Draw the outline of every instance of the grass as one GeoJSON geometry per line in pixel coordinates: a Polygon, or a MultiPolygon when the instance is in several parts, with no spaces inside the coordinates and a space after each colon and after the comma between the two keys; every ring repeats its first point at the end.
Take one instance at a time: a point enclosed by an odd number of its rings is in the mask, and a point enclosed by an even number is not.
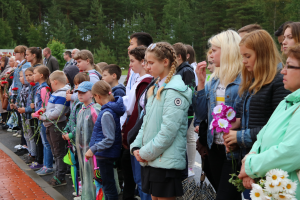
{"type": "Polygon", "coordinates": [[[123,71],[122,69],[122,75],[127,75],[128,71],[128,69],[124,69],[123,71]]]}

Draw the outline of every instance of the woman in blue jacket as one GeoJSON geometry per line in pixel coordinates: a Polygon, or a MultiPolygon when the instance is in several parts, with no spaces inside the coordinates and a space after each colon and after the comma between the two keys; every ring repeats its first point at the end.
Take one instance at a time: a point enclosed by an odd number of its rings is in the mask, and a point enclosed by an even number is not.
{"type": "MultiPolygon", "coordinates": [[[[212,113],[214,107],[223,103],[226,105],[231,106],[235,109],[235,103],[238,98],[238,89],[241,81],[240,74],[242,67],[242,62],[239,50],[239,43],[241,39],[239,35],[234,31],[228,30],[212,37],[209,41],[212,51],[210,57],[215,65],[215,70],[211,77],[209,82],[205,85],[206,73],[206,63],[205,61],[198,64],[196,71],[198,78],[198,85],[197,90],[193,95],[193,105],[197,118],[202,121],[208,119],[208,124],[210,124],[213,118],[212,113]]],[[[211,167],[211,171],[216,186],[215,190],[217,191],[217,200],[240,199],[241,195],[232,184],[229,183],[230,174],[234,173],[237,168],[237,162],[232,162],[232,159],[237,159],[238,157],[237,145],[231,147],[232,152],[226,155],[226,151],[224,143],[223,135],[209,130],[207,132],[207,145],[209,149],[208,154],[209,152],[208,160],[211,167]]],[[[239,123],[239,118],[232,128],[232,129],[237,128],[239,123]]]]}

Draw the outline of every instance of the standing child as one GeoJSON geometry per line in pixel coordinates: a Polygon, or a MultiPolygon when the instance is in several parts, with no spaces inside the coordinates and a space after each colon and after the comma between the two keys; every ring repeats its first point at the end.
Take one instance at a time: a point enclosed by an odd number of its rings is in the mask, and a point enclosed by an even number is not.
{"type": "Polygon", "coordinates": [[[65,178],[67,166],[63,161],[63,157],[65,156],[66,152],[65,146],[65,142],[62,137],[62,133],[60,131],[65,127],[66,123],[66,118],[65,114],[69,108],[69,104],[66,100],[66,91],[70,89],[70,86],[67,85],[67,79],[65,75],[62,71],[57,70],[51,73],[49,78],[51,86],[53,92],[50,98],[46,107],[41,109],[42,111],[46,111],[38,118],[43,121],[46,128],[46,137],[50,144],[51,149],[54,157],[56,166],[55,173],[54,177],[48,183],[53,187],[61,186],[67,184],[65,178]],[[60,129],[56,128],[56,125],[60,129]]]}
{"type": "Polygon", "coordinates": [[[114,97],[117,96],[121,96],[121,97],[125,96],[126,89],[125,86],[124,86],[118,82],[121,76],[122,72],[122,71],[118,65],[112,64],[110,65],[108,65],[102,69],[102,80],[106,81],[112,88],[112,92],[114,97]]]}
{"type": "Polygon", "coordinates": [[[30,142],[30,138],[34,135],[33,134],[30,127],[30,123],[29,119],[26,118],[25,108],[27,104],[27,101],[29,93],[30,87],[28,81],[26,84],[25,82],[23,74],[23,73],[22,69],[19,73],[19,78],[21,83],[23,84],[21,89],[20,92],[19,98],[17,99],[16,106],[18,111],[21,116],[22,130],[23,128],[24,136],[25,140],[26,140],[28,152],[28,156],[25,156],[25,162],[26,164],[30,164],[35,161],[36,153],[36,146],[33,139],[30,142]]]}
{"type": "Polygon", "coordinates": [[[123,103],[123,99],[119,97],[114,98],[112,94],[111,88],[107,82],[103,81],[99,81],[95,83],[92,89],[92,93],[97,103],[98,103],[102,106],[93,130],[92,137],[90,141],[90,149],[86,152],[85,157],[88,159],[95,155],[97,159],[97,164],[100,170],[105,198],[107,200],[118,200],[118,195],[115,183],[114,174],[114,162],[120,157],[121,151],[121,146],[122,140],[120,124],[120,116],[124,115],[125,109],[123,103]]]}
{"type": "MultiPolygon", "coordinates": [[[[80,84],[76,90],[78,93],[78,97],[79,101],[83,103],[82,109],[80,111],[77,119],[76,134],[76,148],[78,157],[80,172],[80,177],[82,177],[82,192],[81,199],[96,199],[96,193],[94,189],[93,180],[93,171],[94,167],[93,160],[86,162],[84,158],[85,153],[89,150],[89,145],[91,138],[93,130],[94,124],[96,122],[99,111],[100,113],[101,105],[93,103],[93,96],[91,92],[93,83],[86,81],[80,84]]],[[[69,135],[64,135],[65,139],[69,139],[69,135]]]]}
{"type": "Polygon", "coordinates": [[[74,58],[77,62],[77,66],[78,66],[80,72],[88,72],[88,73],[90,77],[90,82],[95,83],[100,80],[102,79],[101,72],[101,71],[98,66],[95,65],[94,62],[93,54],[88,50],[81,50],[75,54],[74,58]]]}
{"type": "MultiPolygon", "coordinates": [[[[31,127],[30,122],[31,118],[31,114],[33,110],[30,106],[31,102],[34,101],[34,95],[39,84],[35,84],[34,81],[33,73],[34,69],[33,67],[30,67],[23,71],[25,71],[25,75],[27,83],[24,84],[22,89],[20,99],[22,107],[18,109],[19,113],[21,113],[22,119],[25,119],[25,122],[22,122],[23,129],[25,134],[24,135],[25,138],[27,143],[29,153],[29,157],[27,158],[26,163],[29,164],[35,161],[36,161],[37,149],[35,141],[32,137],[33,137],[34,133],[31,127]]],[[[39,160],[40,163],[44,162],[41,160],[39,160]]],[[[38,152],[41,153],[43,152],[38,152]]]]}
{"type": "Polygon", "coordinates": [[[67,81],[71,88],[71,90],[67,91],[67,95],[66,97],[67,101],[70,101],[70,109],[71,111],[75,100],[78,99],[77,93],[72,93],[72,90],[74,90],[74,78],[79,72],[79,71],[78,67],[74,65],[71,65],[69,66],[63,70],[67,78],[67,81]]]}
{"type": "MultiPolygon", "coordinates": [[[[76,130],[77,118],[78,115],[80,110],[81,110],[83,103],[79,101],[78,97],[73,103],[73,107],[71,109],[68,123],[64,129],[64,131],[68,133],[68,138],[70,138],[66,140],[72,139],[76,140],[75,139],[76,130]]],[[[89,81],[90,80],[88,75],[84,72],[79,72],[74,78],[74,87],[75,89],[73,94],[77,94],[76,90],[81,83],[85,81],[89,81]]],[[[63,138],[65,138],[64,135],[63,138]]],[[[68,93],[67,96],[69,95],[68,93]]],[[[75,95],[77,96],[79,95],[75,95]]]]}
{"type": "Polygon", "coordinates": [[[147,66],[154,77],[159,77],[155,84],[148,91],[148,100],[145,110],[146,114],[144,118],[143,124],[136,139],[130,146],[130,150],[143,167],[141,171],[142,177],[142,191],[152,195],[152,199],[156,200],[163,199],[174,199],[178,196],[183,196],[182,179],[182,171],[186,166],[186,135],[188,127],[188,109],[191,104],[192,92],[183,82],[181,76],[173,75],[176,69],[176,54],[173,48],[169,43],[163,42],[159,42],[149,46],[146,52],[147,66]]]}
{"type": "MultiPolygon", "coordinates": [[[[39,66],[35,67],[33,74],[34,80],[35,83],[39,85],[36,90],[34,99],[34,103],[31,103],[30,107],[36,111],[36,112],[32,114],[33,119],[34,118],[39,118],[39,116],[38,112],[41,108],[45,108],[47,106],[48,100],[50,96],[50,89],[47,83],[48,82],[48,78],[50,74],[49,68],[43,65],[39,66]]],[[[53,173],[53,157],[49,142],[48,141],[46,137],[46,129],[42,122],[39,119],[38,123],[41,139],[43,146],[43,156],[44,164],[41,169],[37,171],[38,176],[39,175],[45,175],[53,173]]],[[[34,167],[41,167],[39,166],[31,166],[34,167]]]]}

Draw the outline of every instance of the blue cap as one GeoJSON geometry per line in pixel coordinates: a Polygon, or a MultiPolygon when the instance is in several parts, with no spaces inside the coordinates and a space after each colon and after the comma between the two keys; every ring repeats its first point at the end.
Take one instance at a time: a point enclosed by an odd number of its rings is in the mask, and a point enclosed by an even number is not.
{"type": "Polygon", "coordinates": [[[79,91],[84,92],[91,91],[93,86],[93,83],[88,81],[83,81],[85,82],[80,83],[78,87],[75,91],[75,92],[79,91]]]}

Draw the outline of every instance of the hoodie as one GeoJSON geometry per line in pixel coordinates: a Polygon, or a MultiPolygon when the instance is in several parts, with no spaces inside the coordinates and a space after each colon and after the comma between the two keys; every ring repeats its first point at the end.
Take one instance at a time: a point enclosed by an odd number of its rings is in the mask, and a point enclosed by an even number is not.
{"type": "Polygon", "coordinates": [[[79,70],[77,66],[73,65],[69,66],[63,69],[65,70],[63,70],[65,74],[66,75],[69,82],[72,88],[74,87],[74,81],[73,83],[74,78],[79,72],[79,70]]]}
{"type": "Polygon", "coordinates": [[[120,117],[125,113],[126,109],[123,103],[123,99],[120,97],[115,97],[115,102],[109,102],[101,107],[101,110],[98,116],[95,124],[90,142],[90,148],[94,155],[96,155],[98,159],[101,158],[116,158],[120,157],[121,152],[122,140],[120,122],[120,117]]]}
{"type": "Polygon", "coordinates": [[[112,88],[112,92],[114,97],[118,96],[122,97],[126,95],[126,93],[125,95],[126,90],[125,86],[121,84],[118,84],[118,85],[112,88]]]}
{"type": "Polygon", "coordinates": [[[42,115],[41,120],[44,121],[44,126],[47,127],[48,127],[54,124],[51,122],[55,121],[57,123],[64,121],[67,119],[65,115],[69,109],[69,107],[70,103],[66,101],[66,91],[70,89],[70,87],[69,85],[65,85],[65,86],[52,93],[49,99],[48,103],[46,107],[46,112],[42,115]]]}

